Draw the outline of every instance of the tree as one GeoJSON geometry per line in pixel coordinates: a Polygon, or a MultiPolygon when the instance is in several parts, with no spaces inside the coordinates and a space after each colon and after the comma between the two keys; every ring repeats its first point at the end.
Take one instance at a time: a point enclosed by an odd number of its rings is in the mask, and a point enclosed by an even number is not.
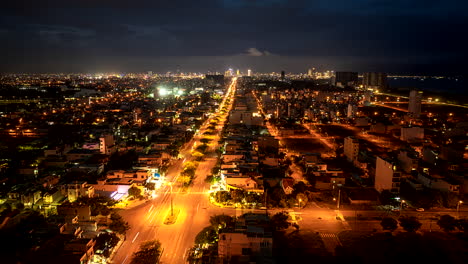
{"type": "Polygon", "coordinates": [[[196,147],[196,151],[198,151],[202,153],[205,153],[208,148],[208,145],[204,144],[202,144],[196,147]]]}
{"type": "Polygon", "coordinates": [[[186,186],[189,185],[192,180],[193,179],[189,176],[185,175],[180,175],[177,179],[177,181],[181,183],[186,186]]]}
{"type": "Polygon", "coordinates": [[[293,194],[304,193],[307,191],[307,187],[305,183],[302,181],[300,181],[298,182],[293,185],[293,190],[294,188],[293,194]]]}
{"type": "Polygon", "coordinates": [[[392,232],[398,228],[398,221],[395,219],[391,217],[384,217],[381,222],[380,225],[382,226],[383,230],[388,230],[392,232]]]}
{"type": "Polygon", "coordinates": [[[271,193],[271,196],[269,191],[268,193],[268,198],[274,203],[271,203],[275,206],[277,206],[279,205],[281,201],[286,201],[286,195],[283,189],[284,188],[279,187],[278,188],[274,188],[271,193]]]}
{"type": "Polygon", "coordinates": [[[120,234],[125,235],[127,230],[131,229],[127,221],[126,223],[123,218],[118,214],[114,212],[113,211],[110,218],[111,222],[108,228],[120,234]]]}
{"type": "Polygon", "coordinates": [[[212,226],[208,226],[198,233],[195,239],[195,243],[198,244],[210,244],[215,243],[218,235],[214,227],[212,226]]]}
{"type": "Polygon", "coordinates": [[[233,202],[238,203],[242,202],[242,200],[245,196],[245,194],[243,190],[239,189],[233,189],[235,190],[231,190],[230,194],[233,202]]]}
{"type": "Polygon", "coordinates": [[[115,205],[115,201],[110,201],[114,199],[112,199],[105,197],[100,196],[91,198],[82,196],[84,197],[79,197],[74,203],[82,205],[87,205],[89,206],[91,211],[91,215],[94,216],[101,214],[102,215],[108,215],[110,212],[109,206],[115,205]]]}
{"type": "Polygon", "coordinates": [[[449,215],[442,215],[437,222],[437,223],[441,229],[442,229],[446,232],[454,231],[456,228],[458,224],[458,221],[453,217],[449,215]]]}
{"type": "Polygon", "coordinates": [[[149,182],[147,183],[146,183],[145,187],[149,190],[155,190],[155,183],[153,182],[149,182]]]}
{"type": "Polygon", "coordinates": [[[422,225],[417,218],[418,217],[410,216],[408,217],[403,217],[399,219],[399,223],[400,225],[405,231],[410,232],[416,232],[421,226],[422,225]]]}
{"type": "Polygon", "coordinates": [[[115,233],[109,233],[105,232],[107,233],[100,233],[96,238],[96,243],[94,247],[95,250],[101,250],[105,253],[104,254],[105,257],[109,257],[111,250],[111,249],[115,247],[119,241],[119,239],[115,233]]]}
{"type": "Polygon", "coordinates": [[[464,219],[459,219],[457,224],[457,228],[461,231],[462,231],[466,234],[468,234],[468,219],[466,218],[462,218],[464,219]]]}
{"type": "Polygon", "coordinates": [[[151,241],[147,241],[142,243],[138,251],[134,252],[132,260],[129,264],[154,264],[159,259],[161,252],[161,243],[157,240],[153,240],[151,241]]]}
{"type": "Polygon", "coordinates": [[[193,170],[195,171],[197,167],[197,166],[194,162],[188,161],[190,162],[186,162],[184,165],[184,171],[189,170],[193,170]]]}
{"type": "Polygon", "coordinates": [[[259,195],[255,193],[250,192],[245,195],[245,199],[247,203],[257,203],[261,202],[262,197],[259,195]]]}
{"type": "Polygon", "coordinates": [[[210,223],[213,228],[218,229],[219,229],[231,226],[234,224],[235,220],[232,216],[222,214],[220,215],[215,215],[210,217],[210,223]]]}
{"type": "Polygon", "coordinates": [[[227,191],[218,191],[217,193],[216,191],[215,198],[216,202],[221,203],[225,203],[230,200],[230,193],[227,191]]]}
{"type": "Polygon", "coordinates": [[[275,214],[271,217],[271,223],[274,229],[275,228],[277,230],[281,230],[286,229],[290,226],[290,222],[289,224],[288,219],[289,214],[287,212],[283,211],[275,214]]]}
{"type": "Polygon", "coordinates": [[[460,199],[458,195],[452,192],[446,192],[442,194],[444,203],[444,206],[448,208],[456,208],[458,203],[460,200],[460,199]]]}
{"type": "Polygon", "coordinates": [[[139,197],[141,194],[141,190],[137,187],[133,186],[129,188],[128,191],[128,195],[137,198],[135,197],[139,197]]]}
{"type": "Polygon", "coordinates": [[[201,161],[203,158],[205,154],[201,153],[203,152],[196,151],[192,153],[192,156],[196,158],[196,160],[201,161]]]}
{"type": "Polygon", "coordinates": [[[299,206],[302,207],[306,205],[308,201],[308,196],[303,193],[299,193],[296,195],[296,199],[299,203],[299,206]]]}
{"type": "Polygon", "coordinates": [[[207,138],[203,138],[199,140],[201,141],[200,142],[204,144],[206,144],[210,142],[212,140],[207,138]]]}

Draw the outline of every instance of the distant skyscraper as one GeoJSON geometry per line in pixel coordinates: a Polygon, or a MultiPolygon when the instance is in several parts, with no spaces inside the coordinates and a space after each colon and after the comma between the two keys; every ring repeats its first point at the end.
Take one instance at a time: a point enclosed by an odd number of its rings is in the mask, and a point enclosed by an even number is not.
{"type": "Polygon", "coordinates": [[[372,72],[367,72],[363,74],[363,83],[364,88],[371,89],[385,89],[387,86],[387,75],[386,73],[372,72]]]}
{"type": "Polygon", "coordinates": [[[284,80],[285,78],[285,71],[281,71],[281,80],[284,80]]]}
{"type": "Polygon", "coordinates": [[[353,86],[357,85],[358,81],[358,73],[356,72],[336,72],[335,81],[335,86],[343,87],[348,86],[353,86]]]}
{"type": "Polygon", "coordinates": [[[310,68],[308,71],[308,77],[313,77],[315,72],[315,68],[310,68]]]}
{"type": "Polygon", "coordinates": [[[248,75],[249,77],[253,74],[252,73],[251,69],[248,69],[247,73],[247,77],[248,75]]]}
{"type": "Polygon", "coordinates": [[[412,116],[417,118],[420,116],[421,112],[422,93],[424,93],[422,91],[412,90],[410,91],[409,100],[408,111],[412,116]]]}
{"type": "Polygon", "coordinates": [[[148,76],[152,76],[153,72],[152,71],[148,71],[147,74],[148,76]]]}
{"type": "Polygon", "coordinates": [[[226,76],[230,77],[234,75],[234,72],[232,68],[230,68],[225,72],[225,76],[226,76]]]}
{"type": "Polygon", "coordinates": [[[240,71],[241,70],[237,69],[236,74],[238,76],[240,76],[240,71]]]}

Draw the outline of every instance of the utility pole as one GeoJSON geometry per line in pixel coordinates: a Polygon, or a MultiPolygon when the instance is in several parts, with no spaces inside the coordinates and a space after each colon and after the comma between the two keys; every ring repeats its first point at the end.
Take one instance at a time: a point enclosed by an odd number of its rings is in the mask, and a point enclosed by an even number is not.
{"type": "Polygon", "coordinates": [[[171,195],[170,193],[171,199],[171,216],[173,216],[173,202],[172,189],[173,191],[172,186],[172,182],[170,185],[171,191],[171,195]]]}
{"type": "Polygon", "coordinates": [[[460,205],[464,202],[461,200],[460,200],[457,202],[457,219],[459,219],[459,209],[460,205]]]}

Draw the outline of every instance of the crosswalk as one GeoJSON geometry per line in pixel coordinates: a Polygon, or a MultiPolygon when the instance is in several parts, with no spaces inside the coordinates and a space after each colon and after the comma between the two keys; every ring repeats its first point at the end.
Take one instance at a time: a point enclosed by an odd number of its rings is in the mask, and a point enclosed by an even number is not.
{"type": "Polygon", "coordinates": [[[335,233],[320,233],[319,234],[321,238],[324,243],[325,247],[328,251],[334,255],[335,255],[335,250],[337,246],[341,246],[341,243],[335,233]]]}

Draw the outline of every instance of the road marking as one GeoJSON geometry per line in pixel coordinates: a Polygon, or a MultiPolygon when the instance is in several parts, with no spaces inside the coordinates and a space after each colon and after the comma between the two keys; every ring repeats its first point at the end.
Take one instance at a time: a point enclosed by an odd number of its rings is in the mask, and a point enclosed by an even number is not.
{"type": "Polygon", "coordinates": [[[138,236],[139,235],[139,231],[135,236],[133,240],[132,241],[133,244],[134,242],[138,236]]]}
{"type": "Polygon", "coordinates": [[[197,214],[198,212],[200,203],[199,205],[198,203],[197,208],[197,214]]]}
{"type": "Polygon", "coordinates": [[[152,211],[151,210],[153,209],[153,204],[152,204],[148,212],[148,213],[152,211]]]}
{"type": "Polygon", "coordinates": [[[124,264],[128,257],[128,255],[127,255],[121,264],[124,264]]]}

